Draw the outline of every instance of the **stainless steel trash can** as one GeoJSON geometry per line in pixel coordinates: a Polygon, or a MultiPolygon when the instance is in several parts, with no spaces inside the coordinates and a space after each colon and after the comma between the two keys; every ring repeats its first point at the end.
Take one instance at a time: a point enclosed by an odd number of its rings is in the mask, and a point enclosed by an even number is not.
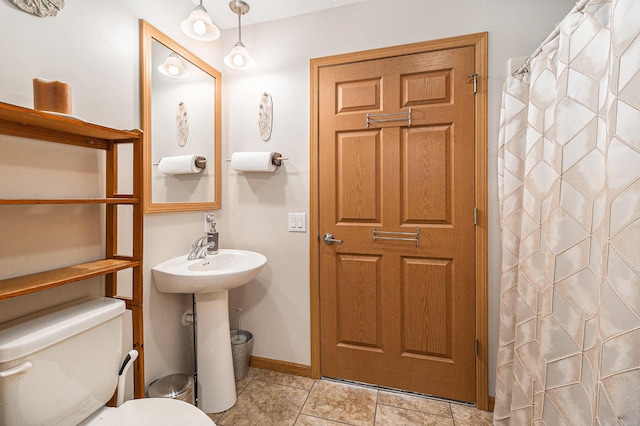
{"type": "Polygon", "coordinates": [[[151,383],[149,387],[148,394],[149,398],[169,398],[181,400],[189,403],[195,406],[194,384],[194,380],[192,376],[185,374],[173,374],[161,378],[151,383]]]}
{"type": "Polygon", "coordinates": [[[249,331],[243,330],[231,330],[230,334],[231,336],[232,352],[234,371],[235,380],[238,381],[242,379],[247,375],[253,347],[253,336],[249,331]]]}

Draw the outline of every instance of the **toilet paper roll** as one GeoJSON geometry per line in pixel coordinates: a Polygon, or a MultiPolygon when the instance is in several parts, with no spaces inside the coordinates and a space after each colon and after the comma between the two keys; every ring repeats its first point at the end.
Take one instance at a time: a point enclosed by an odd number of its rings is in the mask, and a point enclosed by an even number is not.
{"type": "Polygon", "coordinates": [[[200,172],[202,169],[196,165],[196,160],[199,156],[195,155],[186,155],[161,158],[158,167],[159,172],[166,174],[187,174],[200,172]]]}
{"type": "Polygon", "coordinates": [[[272,158],[275,156],[275,152],[238,152],[231,155],[231,168],[237,171],[244,172],[273,172],[276,170],[277,166],[273,164],[272,158]]]}

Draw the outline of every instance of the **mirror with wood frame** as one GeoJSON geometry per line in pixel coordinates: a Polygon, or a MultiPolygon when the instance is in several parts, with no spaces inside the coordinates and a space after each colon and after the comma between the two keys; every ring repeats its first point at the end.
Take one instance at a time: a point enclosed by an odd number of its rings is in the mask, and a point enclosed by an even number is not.
{"type": "Polygon", "coordinates": [[[142,125],[144,134],[144,213],[208,210],[221,209],[221,76],[220,72],[142,19],[140,25],[140,56],[142,125]]]}

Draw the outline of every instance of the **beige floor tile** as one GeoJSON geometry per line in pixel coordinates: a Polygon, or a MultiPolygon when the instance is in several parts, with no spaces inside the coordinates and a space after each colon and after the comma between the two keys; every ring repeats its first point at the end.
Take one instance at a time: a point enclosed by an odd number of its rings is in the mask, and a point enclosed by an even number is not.
{"type": "Polygon", "coordinates": [[[325,419],[304,415],[300,415],[294,426],[342,426],[349,425],[346,423],[333,421],[325,419]]]}
{"type": "Polygon", "coordinates": [[[493,423],[493,413],[479,410],[474,407],[472,407],[451,403],[451,407],[453,414],[456,426],[491,426],[493,423]]]}
{"type": "Polygon", "coordinates": [[[231,425],[235,426],[274,425],[294,425],[297,418],[308,394],[305,390],[256,380],[252,380],[239,396],[235,406],[230,409],[217,420],[216,424],[222,426],[231,425]]]}
{"type": "Polygon", "coordinates": [[[277,372],[266,370],[260,370],[256,375],[254,379],[263,381],[307,390],[311,390],[315,382],[315,380],[309,378],[298,376],[277,372]]]}
{"type": "Polygon", "coordinates": [[[378,399],[378,404],[400,408],[418,411],[451,418],[452,414],[450,404],[446,402],[428,398],[392,392],[380,391],[378,399]]]}
{"type": "Polygon", "coordinates": [[[416,426],[454,426],[453,420],[450,416],[446,417],[431,414],[423,412],[388,406],[384,405],[378,405],[377,410],[375,424],[377,426],[389,425],[416,426]]]}
{"type": "Polygon", "coordinates": [[[248,371],[246,376],[242,379],[238,381],[235,382],[237,395],[238,394],[247,386],[247,385],[261,370],[254,368],[250,367],[248,371]]]}
{"type": "Polygon", "coordinates": [[[410,426],[414,425],[455,426],[491,426],[493,413],[484,412],[468,406],[414,395],[385,391],[322,380],[317,381],[307,378],[265,370],[250,368],[246,377],[235,384],[239,396],[236,405],[226,412],[208,415],[220,426],[245,425],[346,426],[373,425],[410,426]]]}
{"type": "Polygon", "coordinates": [[[312,416],[335,421],[342,422],[354,425],[373,425],[375,416],[377,395],[377,391],[375,390],[321,380],[315,383],[303,408],[302,413],[312,416]]]}

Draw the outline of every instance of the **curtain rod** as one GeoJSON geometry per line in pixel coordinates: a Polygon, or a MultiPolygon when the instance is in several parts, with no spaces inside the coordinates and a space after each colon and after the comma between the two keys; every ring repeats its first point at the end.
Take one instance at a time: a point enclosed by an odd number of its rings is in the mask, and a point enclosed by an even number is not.
{"type": "Polygon", "coordinates": [[[570,16],[576,13],[582,12],[586,5],[592,0],[578,0],[576,4],[560,23],[558,23],[552,32],[546,37],[535,51],[527,58],[522,66],[512,73],[513,76],[520,74],[524,74],[529,72],[529,66],[531,62],[536,56],[542,52],[542,48],[560,34],[560,27],[565,20],[570,16]]]}

